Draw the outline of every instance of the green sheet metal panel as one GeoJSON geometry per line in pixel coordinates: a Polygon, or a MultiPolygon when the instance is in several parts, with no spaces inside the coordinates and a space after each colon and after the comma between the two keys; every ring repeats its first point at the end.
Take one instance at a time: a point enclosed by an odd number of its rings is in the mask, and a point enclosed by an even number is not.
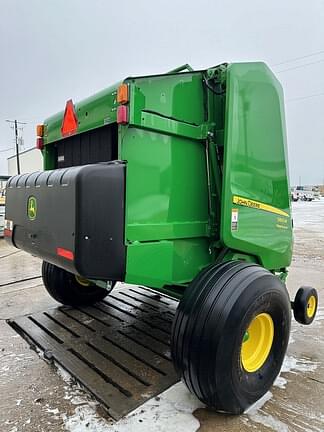
{"type": "Polygon", "coordinates": [[[192,281],[199,271],[201,270],[211,262],[211,256],[208,251],[209,249],[209,239],[205,238],[187,238],[182,240],[168,240],[153,242],[132,242],[128,245],[127,250],[126,273],[125,282],[129,283],[146,285],[153,288],[161,289],[166,286],[184,284],[192,281]]]}
{"type": "Polygon", "coordinates": [[[204,92],[200,73],[181,74],[131,79],[126,80],[130,85],[130,123],[128,127],[121,126],[120,139],[121,158],[127,161],[126,184],[126,210],[125,237],[127,244],[127,259],[126,282],[135,283],[145,283],[149,286],[159,288],[165,285],[179,284],[190,281],[202,267],[208,265],[212,258],[209,252],[209,231],[208,194],[205,145],[203,133],[205,113],[204,108],[204,92]]]}
{"type": "Polygon", "coordinates": [[[157,240],[206,235],[208,226],[208,196],[205,153],[204,144],[179,137],[175,137],[135,128],[129,128],[123,139],[122,148],[122,159],[127,161],[126,206],[126,239],[131,241],[135,240],[140,241],[157,240]]]}
{"type": "Polygon", "coordinates": [[[183,73],[135,78],[130,78],[126,80],[130,85],[130,123],[140,125],[143,112],[157,114],[161,117],[172,119],[193,125],[200,125],[205,121],[204,99],[204,92],[201,73],[197,72],[191,73],[183,73]]]}
{"type": "Polygon", "coordinates": [[[225,120],[225,137],[224,176],[222,198],[221,239],[226,246],[235,250],[255,255],[266,268],[274,270],[289,266],[292,255],[292,234],[287,162],[283,96],[280,84],[264,63],[241,63],[229,65],[227,73],[227,94],[225,120]]]}
{"type": "Polygon", "coordinates": [[[159,287],[165,284],[180,283],[187,281],[196,274],[201,267],[208,264],[211,258],[208,252],[208,243],[200,239],[208,237],[208,197],[205,148],[202,142],[141,129],[129,127],[122,140],[121,153],[122,159],[127,161],[126,182],[125,238],[128,245],[126,281],[133,283],[145,283],[153,287],[159,287]],[[187,243],[178,239],[191,239],[187,243]]]}

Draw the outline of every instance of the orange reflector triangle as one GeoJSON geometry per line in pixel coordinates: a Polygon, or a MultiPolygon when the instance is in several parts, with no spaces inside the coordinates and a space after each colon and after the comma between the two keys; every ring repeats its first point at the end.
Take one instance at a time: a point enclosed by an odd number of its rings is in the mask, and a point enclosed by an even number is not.
{"type": "Polygon", "coordinates": [[[61,128],[61,132],[62,136],[68,136],[73,134],[77,131],[78,125],[78,120],[75,111],[74,105],[72,101],[73,100],[68,100],[66,104],[63,120],[61,128]]]}

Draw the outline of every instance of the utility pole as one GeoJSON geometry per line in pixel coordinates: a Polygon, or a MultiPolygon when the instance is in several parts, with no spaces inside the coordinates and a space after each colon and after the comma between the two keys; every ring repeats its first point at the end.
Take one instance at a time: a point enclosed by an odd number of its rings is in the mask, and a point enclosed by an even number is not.
{"type": "Polygon", "coordinates": [[[15,119],[16,120],[7,120],[5,121],[9,123],[14,125],[11,127],[14,128],[15,138],[16,157],[17,165],[17,174],[20,174],[20,167],[19,152],[18,125],[24,125],[28,124],[24,122],[20,122],[15,119]]]}

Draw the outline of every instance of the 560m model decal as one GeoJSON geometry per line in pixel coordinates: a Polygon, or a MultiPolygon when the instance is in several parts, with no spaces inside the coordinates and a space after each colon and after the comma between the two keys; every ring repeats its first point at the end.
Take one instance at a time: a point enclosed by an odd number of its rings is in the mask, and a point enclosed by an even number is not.
{"type": "Polygon", "coordinates": [[[267,204],[257,201],[242,197],[234,195],[233,198],[233,203],[238,205],[261,210],[265,211],[279,215],[284,216],[288,218],[290,217],[288,213],[282,210],[267,204]]]}

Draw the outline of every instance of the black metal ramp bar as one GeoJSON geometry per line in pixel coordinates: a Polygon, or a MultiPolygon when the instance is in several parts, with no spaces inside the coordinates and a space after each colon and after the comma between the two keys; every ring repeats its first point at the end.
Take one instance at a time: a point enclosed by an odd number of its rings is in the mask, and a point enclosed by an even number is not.
{"type": "Polygon", "coordinates": [[[109,413],[116,421],[152,397],[157,395],[179,380],[173,368],[170,353],[170,331],[173,317],[177,305],[176,301],[141,287],[123,287],[113,291],[104,301],[88,307],[74,308],[64,306],[21,317],[8,321],[11,326],[31,344],[44,351],[47,358],[51,358],[67,370],[70,374],[93,394],[95,398],[103,404],[109,413]]]}

